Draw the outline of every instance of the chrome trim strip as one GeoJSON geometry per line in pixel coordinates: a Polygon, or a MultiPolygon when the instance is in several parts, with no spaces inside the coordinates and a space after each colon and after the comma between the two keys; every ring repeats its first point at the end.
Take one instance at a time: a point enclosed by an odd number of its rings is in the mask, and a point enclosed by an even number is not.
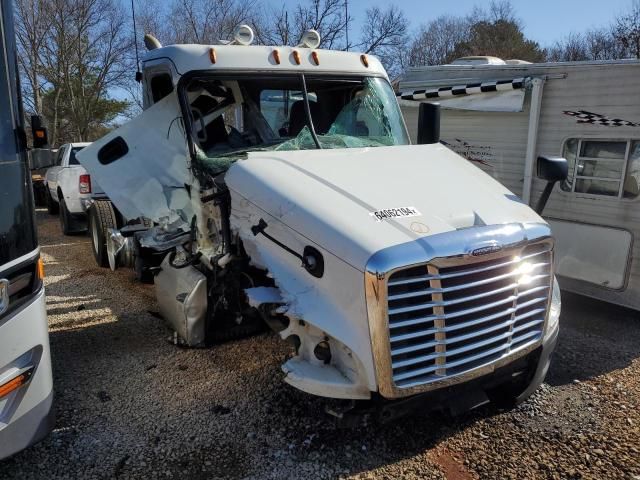
{"type": "MultiPolygon", "coordinates": [[[[429,264],[438,265],[423,280],[428,282],[433,304],[433,316],[420,320],[425,323],[434,321],[434,329],[406,335],[415,338],[436,334],[436,353],[441,362],[428,368],[435,370],[436,375],[445,373],[446,349],[445,337],[438,341],[438,328],[445,328],[442,307],[437,304],[442,301],[442,290],[437,273],[439,268],[467,263],[471,264],[504,257],[506,250],[517,252],[533,244],[547,244],[551,250],[550,283],[546,296],[548,306],[551,300],[553,276],[553,240],[549,226],[542,223],[511,224],[476,227],[424,237],[418,240],[387,248],[374,254],[367,263],[365,274],[365,290],[373,355],[377,382],[380,394],[387,398],[400,398],[464,382],[491,373],[496,369],[506,365],[538,348],[542,341],[548,320],[548,308],[545,313],[542,334],[531,344],[511,350],[501,357],[462,373],[427,382],[421,382],[400,387],[396,385],[393,379],[389,322],[387,310],[388,279],[396,271],[429,264]],[[472,252],[487,246],[496,247],[497,251],[475,257],[472,252]]],[[[543,298],[537,297],[531,301],[519,304],[491,317],[506,316],[509,323],[518,320],[517,309],[527,304],[541,302],[543,298]]],[[[527,333],[519,336],[510,328],[509,335],[519,342],[528,337],[527,333]]],[[[527,292],[516,292],[514,296],[524,296],[527,292]]],[[[464,358],[457,361],[465,363],[470,359],[464,358]]],[[[471,323],[478,324],[478,318],[471,323]]],[[[529,316],[529,311],[521,316],[529,316]]],[[[536,256],[537,252],[526,257],[536,256]]]]}
{"type": "Polygon", "coordinates": [[[12,260],[0,266],[0,275],[1,277],[3,272],[10,269],[18,264],[25,263],[30,260],[36,258],[40,253],[40,248],[39,246],[32,251],[22,256],[12,260]]]}

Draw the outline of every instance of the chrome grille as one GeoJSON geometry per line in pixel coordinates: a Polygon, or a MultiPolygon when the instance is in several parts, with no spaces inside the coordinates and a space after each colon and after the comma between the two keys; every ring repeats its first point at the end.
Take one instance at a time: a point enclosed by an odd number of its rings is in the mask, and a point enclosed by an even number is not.
{"type": "Polygon", "coordinates": [[[398,388],[406,388],[436,381],[460,374],[497,360],[539,341],[542,337],[547,307],[550,298],[552,257],[549,243],[533,244],[517,251],[503,252],[497,257],[472,263],[462,258],[441,259],[431,264],[397,270],[389,278],[387,285],[388,321],[393,381],[398,388]]]}

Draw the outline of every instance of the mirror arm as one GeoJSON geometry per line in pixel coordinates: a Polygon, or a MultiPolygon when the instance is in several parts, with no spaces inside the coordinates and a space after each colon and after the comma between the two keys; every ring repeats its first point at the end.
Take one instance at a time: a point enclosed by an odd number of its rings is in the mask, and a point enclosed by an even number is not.
{"type": "Polygon", "coordinates": [[[553,181],[547,183],[539,199],[535,208],[536,213],[541,215],[546,205],[554,187],[557,181],[553,181]]]}

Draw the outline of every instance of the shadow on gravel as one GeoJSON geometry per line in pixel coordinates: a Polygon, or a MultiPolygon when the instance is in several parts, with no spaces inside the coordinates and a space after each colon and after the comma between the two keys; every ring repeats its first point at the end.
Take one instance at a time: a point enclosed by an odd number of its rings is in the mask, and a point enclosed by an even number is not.
{"type": "Polygon", "coordinates": [[[576,380],[586,380],[609,372],[627,367],[634,359],[640,358],[640,313],[635,311],[571,293],[563,292],[560,338],[546,382],[553,386],[557,386],[570,383],[576,380]]]}

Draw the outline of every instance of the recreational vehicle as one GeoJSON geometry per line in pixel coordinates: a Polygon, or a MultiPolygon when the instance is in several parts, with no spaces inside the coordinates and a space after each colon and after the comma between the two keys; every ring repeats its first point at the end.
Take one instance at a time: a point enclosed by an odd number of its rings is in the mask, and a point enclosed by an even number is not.
{"type": "MultiPolygon", "coordinates": [[[[552,265],[553,239],[547,223],[506,188],[437,141],[437,116],[423,107],[422,137],[431,141],[412,146],[393,89],[379,60],[366,54],[318,49],[318,33],[309,31],[298,46],[249,46],[253,33],[245,26],[227,44],[162,46],[148,35],[148,52],[142,60],[145,111],[137,118],[77,153],[80,161],[102,187],[122,219],[148,219],[108,230],[109,264],[132,266],[154,254],[162,259],[152,270],[160,312],[173,328],[177,344],[200,346],[254,332],[266,323],[292,344],[292,354],[282,366],[286,383],[311,394],[345,400],[348,409],[358,400],[371,402],[417,397],[422,410],[438,405],[471,407],[488,399],[509,405],[526,399],[544,379],[557,336],[560,300],[552,265]]],[[[541,173],[550,183],[563,177],[563,162],[543,157],[537,162],[541,173]]]]}
{"type": "Polygon", "coordinates": [[[24,116],[20,100],[11,2],[0,2],[0,459],[10,456],[43,438],[53,427],[53,386],[43,279],[43,266],[38,245],[34,217],[33,197],[25,143],[24,116]]]}
{"type": "Polygon", "coordinates": [[[415,130],[420,102],[438,102],[442,109],[441,139],[444,144],[499,181],[520,197],[525,204],[534,204],[543,184],[534,177],[535,160],[539,154],[565,157],[569,164],[569,177],[554,189],[544,213],[556,239],[556,271],[562,288],[578,293],[640,310],[640,193],[640,62],[635,60],[528,64],[520,61],[498,61],[480,57],[457,61],[450,65],[411,68],[400,79],[398,90],[402,111],[410,132],[415,130]]]}

